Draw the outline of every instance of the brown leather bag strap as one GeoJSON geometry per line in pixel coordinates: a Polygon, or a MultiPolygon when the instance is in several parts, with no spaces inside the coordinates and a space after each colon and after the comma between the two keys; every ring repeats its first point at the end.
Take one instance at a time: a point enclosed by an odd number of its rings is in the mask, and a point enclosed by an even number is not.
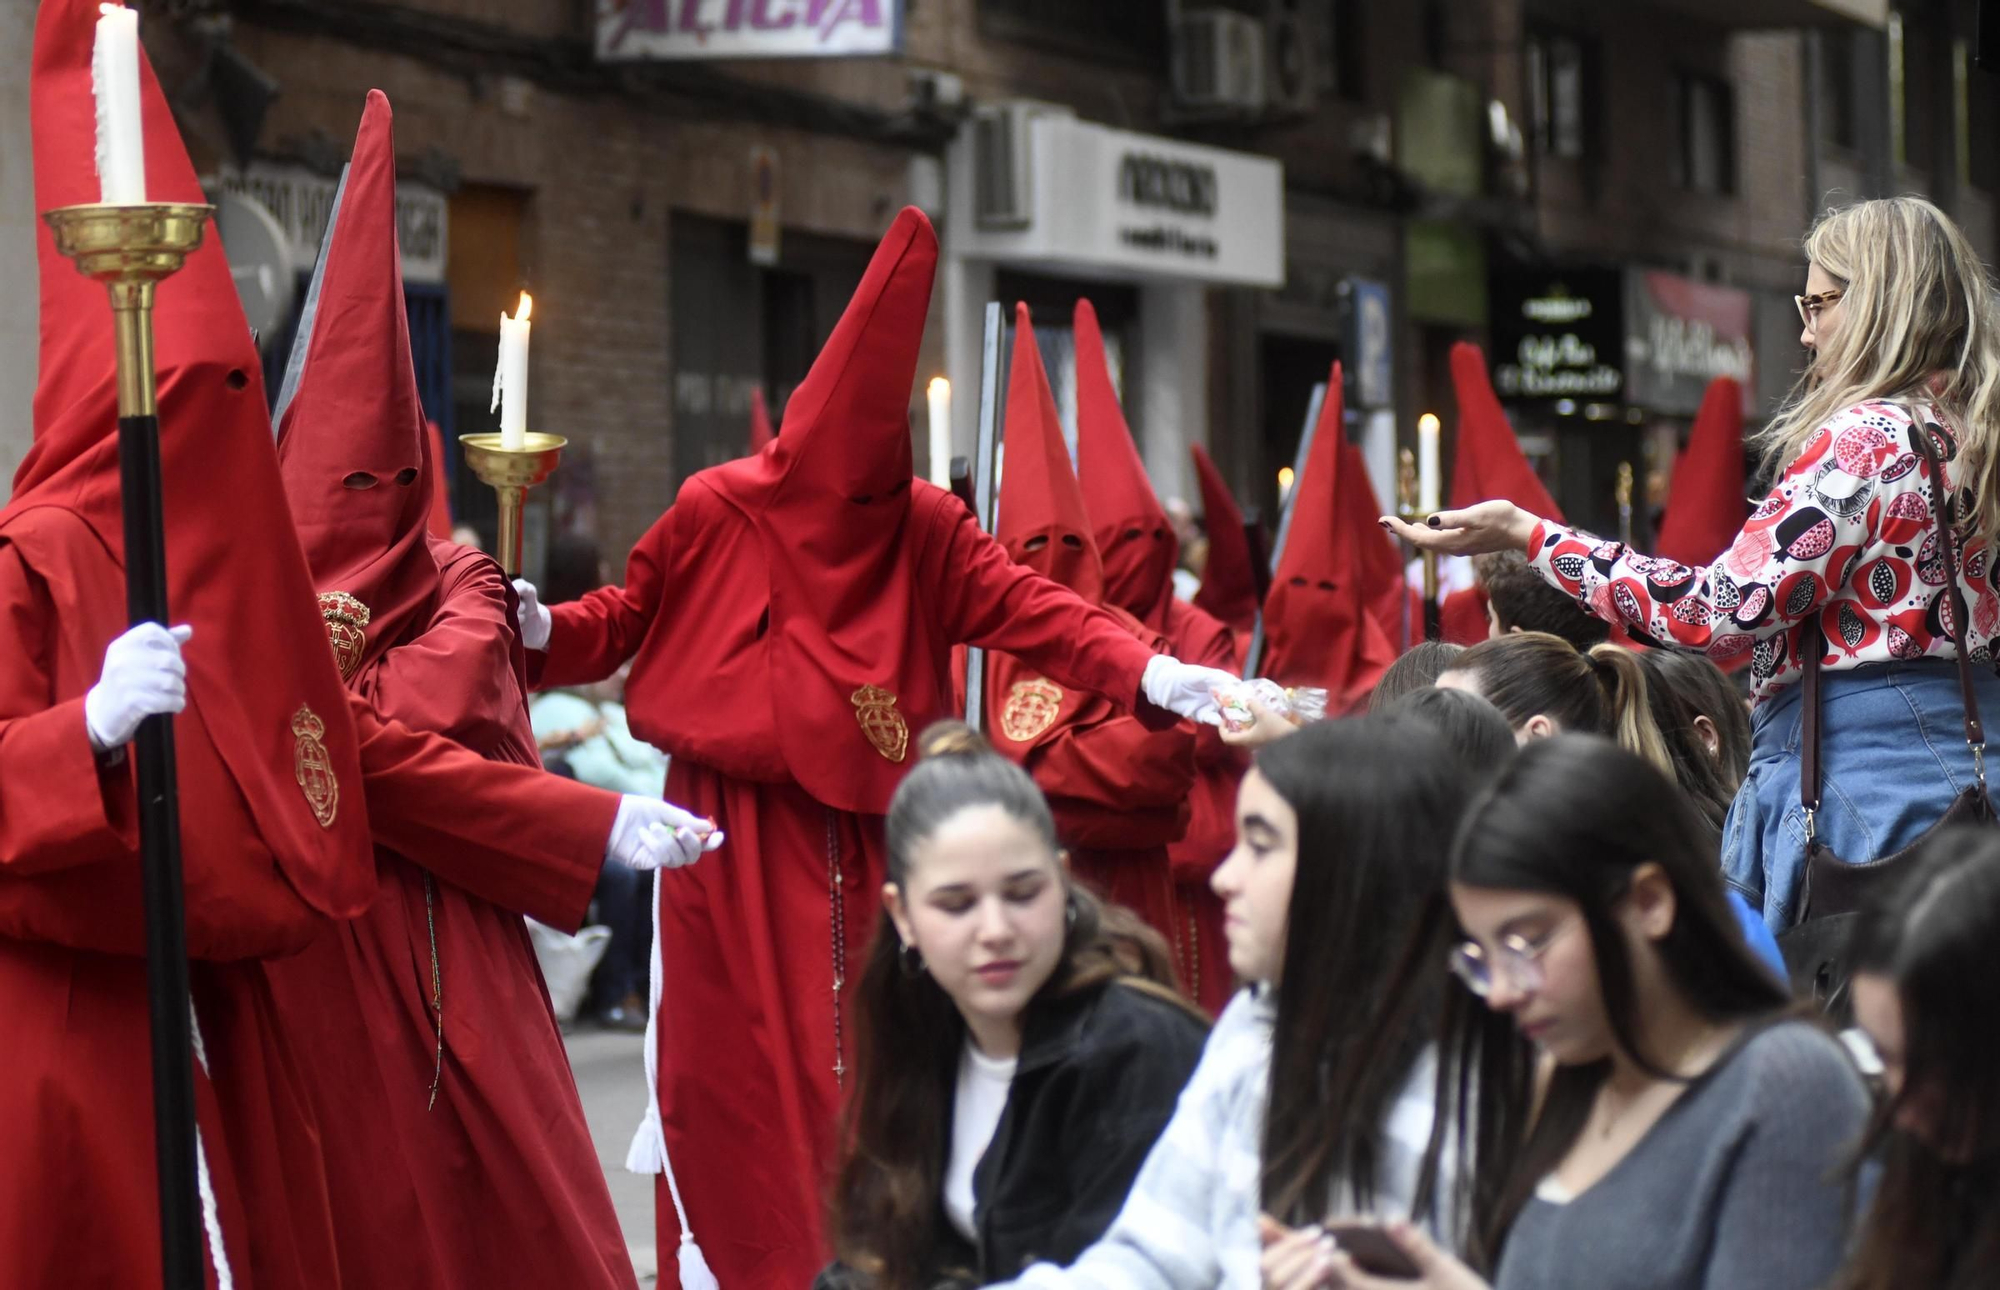
{"type": "Polygon", "coordinates": [[[1945,591],[1951,615],[1950,631],[1956,654],[1957,669],[1962,695],[1966,741],[1982,758],[1985,741],[1976,695],[1967,635],[1969,617],[1959,579],[1960,568],[1955,530],[1955,496],[1948,487],[1927,422],[1911,405],[1911,433],[1929,468],[1937,515],[1940,550],[1947,578],[1945,591]]]}
{"type": "MultiPolygon", "coordinates": [[[[1960,584],[1953,496],[1948,486],[1925,418],[1913,404],[1909,409],[1911,438],[1929,468],[1941,559],[1947,576],[1944,594],[1949,597],[1950,632],[1956,655],[1956,668],[1961,690],[1965,739],[1973,752],[1982,792],[1986,786],[1984,766],[1985,738],[1976,695],[1966,631],[1969,619],[1960,584]]],[[[1808,845],[1813,841],[1814,815],[1820,804],[1822,784],[1820,674],[1826,641],[1816,612],[1799,625],[1799,646],[1802,668],[1802,722],[1800,800],[1805,812],[1808,845]]]]}

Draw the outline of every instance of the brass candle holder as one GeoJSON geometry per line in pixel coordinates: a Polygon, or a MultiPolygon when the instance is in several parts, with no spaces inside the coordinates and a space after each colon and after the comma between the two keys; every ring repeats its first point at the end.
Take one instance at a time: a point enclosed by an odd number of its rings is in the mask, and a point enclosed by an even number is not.
{"type": "MultiPolygon", "coordinates": [[[[1419,493],[1419,479],[1415,453],[1408,446],[1398,449],[1398,515],[1406,523],[1416,525],[1421,519],[1417,504],[1419,493]]],[[[1439,557],[1435,551],[1425,549],[1418,552],[1422,570],[1424,624],[1422,630],[1424,639],[1437,639],[1439,607],[1439,557]]]]}
{"type": "Polygon", "coordinates": [[[1621,461],[1617,468],[1614,489],[1614,498],[1618,513],[1620,541],[1628,547],[1632,545],[1634,536],[1634,495],[1635,481],[1633,464],[1628,461],[1621,461]]]}
{"type": "MultiPolygon", "coordinates": [[[[133,624],[170,622],[166,578],[161,464],[152,314],[157,283],[180,270],[202,241],[211,206],[191,203],[82,204],[43,212],[58,250],[86,276],[107,286],[114,320],[118,440],[128,619],[133,624]]],[[[140,723],[132,745],[138,804],[157,1182],[164,1285],[173,1290],[196,1290],[203,1282],[190,1002],[173,718],[156,714],[140,723]]]]}
{"type": "Polygon", "coordinates": [[[568,440],[562,436],[530,431],[519,448],[505,447],[501,433],[479,433],[459,436],[468,464],[477,477],[496,491],[499,507],[496,555],[509,578],[520,575],[522,562],[522,522],[527,490],[547,479],[558,466],[560,455],[568,440]]]}

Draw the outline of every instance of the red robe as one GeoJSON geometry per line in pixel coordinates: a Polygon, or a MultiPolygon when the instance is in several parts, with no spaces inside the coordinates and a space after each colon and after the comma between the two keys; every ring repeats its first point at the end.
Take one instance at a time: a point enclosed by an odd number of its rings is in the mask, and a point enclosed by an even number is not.
{"type": "MultiPolygon", "coordinates": [[[[602,861],[616,800],[551,775],[528,780],[522,799],[550,829],[540,848],[523,844],[495,857],[449,843],[419,851],[423,868],[386,846],[377,848],[380,892],[367,914],[323,933],[303,954],[268,964],[267,971],[309,1075],[306,1092],[329,1137],[324,1149],[342,1276],[352,1285],[632,1287],[632,1268],[581,1108],[561,1037],[520,912],[569,931],[581,924],[602,861]],[[433,924],[442,989],[443,1078],[431,1104],[438,1045],[431,976],[433,924]]],[[[506,581],[490,558],[467,548],[434,542],[443,573],[434,606],[418,636],[387,651],[352,683],[379,716],[448,737],[494,761],[538,768],[506,581]]],[[[370,794],[378,835],[388,817],[370,794]]]]}
{"type": "MultiPolygon", "coordinates": [[[[637,653],[629,708],[634,732],[672,753],[666,796],[728,831],[726,852],[660,877],[658,944],[665,991],[658,1017],[659,1098],[667,1147],[703,1252],[725,1288],[806,1286],[828,1257],[819,1233],[845,1064],[843,987],[863,962],[885,874],[880,815],[829,808],[797,784],[780,743],[778,707],[793,700],[783,676],[769,674],[765,608],[743,594],[765,585],[765,550],[749,516],[712,485],[704,471],[633,549],[624,584],[553,609],[552,635],[535,683],[554,687],[600,678],[637,653]],[[673,657],[656,659],[665,688],[648,704],[638,690],[652,640],[676,615],[694,615],[710,640],[714,673],[673,671],[673,657]],[[738,697],[720,712],[711,696],[724,691],[738,697]]],[[[949,647],[960,641],[1017,654],[1063,685],[1136,697],[1149,651],[1105,613],[1014,564],[951,494],[914,480],[897,558],[921,596],[906,626],[932,673],[920,683],[949,697],[949,647]]],[[[657,1193],[663,1285],[669,1283],[679,1227],[663,1179],[657,1193]]],[[[822,728],[822,757],[855,757],[852,726],[822,728]]],[[[910,733],[947,712],[903,712],[910,733]]]]}

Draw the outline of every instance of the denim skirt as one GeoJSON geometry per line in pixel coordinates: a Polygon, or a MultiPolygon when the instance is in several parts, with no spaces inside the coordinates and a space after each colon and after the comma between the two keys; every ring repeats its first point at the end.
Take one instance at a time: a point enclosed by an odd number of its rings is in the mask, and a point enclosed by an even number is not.
{"type": "MultiPolygon", "coordinates": [[[[1860,863],[1891,854],[1911,844],[1941,818],[1959,792],[1977,781],[1974,759],[1964,737],[1964,711],[1955,663],[1927,658],[1823,672],[1820,686],[1822,771],[1821,803],[1813,821],[1817,837],[1845,861],[1860,863]]],[[[1797,922],[1806,861],[1805,813],[1799,798],[1803,725],[1802,686],[1795,684],[1752,714],[1752,754],[1746,778],[1724,824],[1722,859],[1726,879],[1777,933],[1797,922]]],[[[1986,664],[1973,665],[1976,699],[1985,720],[2000,720],[2000,681],[1986,664]]]]}

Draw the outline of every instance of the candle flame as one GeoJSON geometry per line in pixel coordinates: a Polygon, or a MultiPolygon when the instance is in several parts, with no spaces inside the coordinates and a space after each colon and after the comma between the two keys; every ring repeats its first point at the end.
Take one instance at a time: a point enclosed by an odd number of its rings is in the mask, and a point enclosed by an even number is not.
{"type": "Polygon", "coordinates": [[[948,397],[951,391],[951,384],[947,377],[940,376],[932,379],[928,384],[927,391],[932,397],[943,396],[948,397]]]}
{"type": "Polygon", "coordinates": [[[1433,434],[1438,432],[1440,425],[1440,420],[1436,414],[1427,412],[1421,415],[1418,423],[1420,432],[1426,434],[1433,434]]]}
{"type": "Polygon", "coordinates": [[[520,294],[516,312],[513,321],[527,321],[530,316],[532,305],[532,296],[524,290],[520,294]]]}
{"type": "Polygon", "coordinates": [[[1288,493],[1295,481],[1295,471],[1291,466],[1281,467],[1278,473],[1278,484],[1281,497],[1288,493]]]}

